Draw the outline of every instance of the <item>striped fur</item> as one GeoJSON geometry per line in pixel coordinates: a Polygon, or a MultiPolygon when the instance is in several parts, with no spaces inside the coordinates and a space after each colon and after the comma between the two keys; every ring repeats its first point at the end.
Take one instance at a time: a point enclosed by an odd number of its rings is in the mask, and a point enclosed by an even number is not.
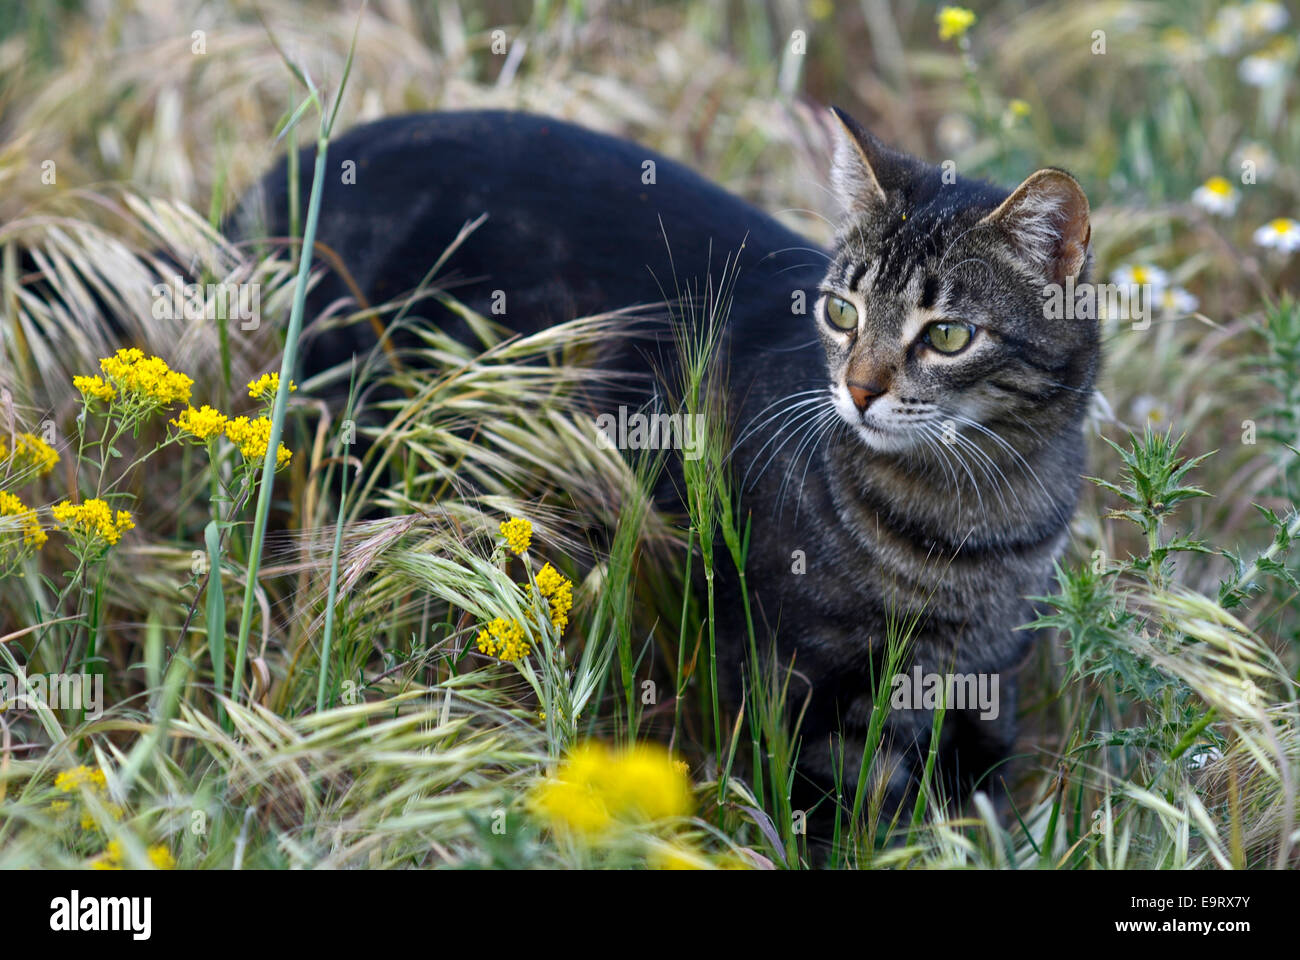
{"type": "MultiPolygon", "coordinates": [[[[997,720],[980,719],[974,711],[948,713],[941,756],[948,792],[963,795],[1011,750],[1015,734],[1015,670],[1026,654],[1030,636],[1017,628],[1033,618],[1028,596],[1048,592],[1052,563],[1064,547],[1084,465],[1081,427],[1099,365],[1096,322],[1044,319],[1043,286],[1066,277],[1087,280],[1088,204],[1075,180],[1059,170],[1039,171],[1014,192],[957,176],[886,148],[839,113],[841,129],[832,178],[846,209],[816,307],[817,334],[825,354],[825,382],[791,405],[794,414],[742,443],[740,459],[761,475],[751,486],[756,513],[774,520],[754,527],[750,577],[765,586],[758,598],[762,621],[770,626],[781,661],[797,671],[793,697],[811,696],[804,722],[803,769],[822,790],[831,781],[832,755],[844,733],[845,782],[853,784],[889,623],[918,619],[909,662],[929,673],[998,673],[1001,702],[997,720]],[[924,329],[938,320],[973,324],[977,331],[966,349],[950,357],[925,345],[924,329]],[[854,304],[859,326],[847,332],[830,323],[825,304],[833,296],[854,304]],[[767,464],[760,443],[776,447],[785,428],[814,437],[801,448],[796,438],[767,464]],[[849,384],[884,387],[863,413],[854,404],[849,384]],[[807,573],[791,572],[791,556],[806,553],[807,573]]],[[[895,711],[888,720],[888,753],[898,761],[888,784],[893,803],[908,799],[927,749],[931,719],[929,711],[895,711]]]]}

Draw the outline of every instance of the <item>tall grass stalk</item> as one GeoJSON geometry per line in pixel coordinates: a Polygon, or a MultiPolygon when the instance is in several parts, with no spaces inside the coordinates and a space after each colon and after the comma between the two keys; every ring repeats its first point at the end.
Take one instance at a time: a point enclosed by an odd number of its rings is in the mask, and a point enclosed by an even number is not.
{"type": "MultiPolygon", "coordinates": [[[[294,296],[280,369],[280,388],[276,393],[272,415],[271,429],[262,470],[247,564],[246,579],[238,636],[235,662],[231,680],[231,698],[237,700],[240,692],[253,614],[258,575],[273,491],[278,449],[286,415],[290,384],[294,374],[321,204],[324,190],[329,140],[347,84],[356,47],[357,36],[355,31],[333,108],[327,115],[317,90],[305,73],[294,68],[294,72],[308,87],[310,101],[316,104],[321,113],[312,185],[299,259],[294,296]]],[[[356,24],[359,31],[360,15],[356,24]]]]}
{"type": "MultiPolygon", "coordinates": [[[[333,545],[330,560],[330,573],[327,592],[324,630],[321,649],[316,705],[317,712],[325,710],[326,692],[331,662],[330,657],[335,624],[335,612],[337,601],[340,559],[345,521],[348,490],[348,477],[351,465],[345,448],[340,461],[340,490],[333,545]]],[[[349,400],[344,419],[344,429],[352,417],[356,384],[354,368],[353,380],[349,392],[349,400]]]]}

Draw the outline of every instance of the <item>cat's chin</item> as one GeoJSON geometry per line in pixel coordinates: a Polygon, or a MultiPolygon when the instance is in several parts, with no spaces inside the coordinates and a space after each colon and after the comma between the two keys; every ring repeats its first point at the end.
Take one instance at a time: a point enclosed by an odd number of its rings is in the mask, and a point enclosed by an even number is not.
{"type": "Polygon", "coordinates": [[[912,431],[880,427],[864,422],[859,422],[852,425],[856,434],[868,448],[881,453],[902,453],[917,448],[919,438],[912,431]]]}

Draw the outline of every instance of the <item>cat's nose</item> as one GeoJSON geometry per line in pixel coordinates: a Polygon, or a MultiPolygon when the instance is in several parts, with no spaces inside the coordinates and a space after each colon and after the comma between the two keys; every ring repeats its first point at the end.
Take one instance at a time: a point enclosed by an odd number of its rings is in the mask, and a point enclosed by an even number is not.
{"type": "Polygon", "coordinates": [[[853,402],[860,412],[865,412],[872,402],[884,392],[885,388],[873,383],[865,386],[848,382],[847,386],[853,402]]]}

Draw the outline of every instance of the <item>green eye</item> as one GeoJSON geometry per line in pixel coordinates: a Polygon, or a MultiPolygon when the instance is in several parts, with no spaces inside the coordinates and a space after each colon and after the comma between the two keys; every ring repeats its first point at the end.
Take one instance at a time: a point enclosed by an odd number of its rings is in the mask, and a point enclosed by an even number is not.
{"type": "Polygon", "coordinates": [[[941,353],[952,354],[959,352],[968,345],[975,329],[968,324],[948,322],[937,322],[926,326],[924,333],[924,339],[928,344],[941,353]]]}
{"type": "Polygon", "coordinates": [[[841,298],[833,296],[828,296],[825,307],[828,320],[836,327],[843,330],[851,330],[857,328],[858,316],[856,308],[849,302],[841,298]]]}

